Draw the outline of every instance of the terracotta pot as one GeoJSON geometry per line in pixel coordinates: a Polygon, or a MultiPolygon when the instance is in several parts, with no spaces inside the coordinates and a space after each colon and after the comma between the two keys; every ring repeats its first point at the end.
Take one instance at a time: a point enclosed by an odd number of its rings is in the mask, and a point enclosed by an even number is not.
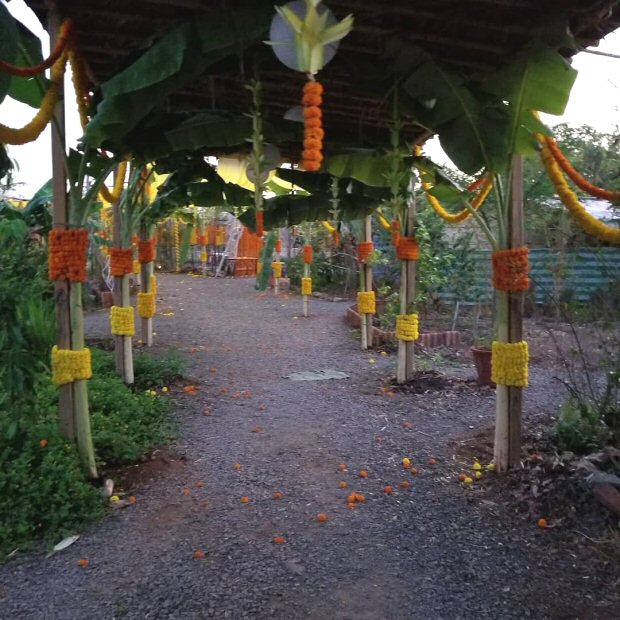
{"type": "Polygon", "coordinates": [[[472,347],[471,349],[477,373],[477,381],[478,385],[494,386],[494,382],[491,380],[492,360],[492,353],[490,348],[486,347],[472,347]]]}

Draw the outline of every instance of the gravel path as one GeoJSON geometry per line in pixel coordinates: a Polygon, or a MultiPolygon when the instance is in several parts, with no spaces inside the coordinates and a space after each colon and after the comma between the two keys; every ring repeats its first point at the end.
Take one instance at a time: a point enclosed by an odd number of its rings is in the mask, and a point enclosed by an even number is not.
{"type": "MultiPolygon", "coordinates": [[[[74,546],[55,556],[31,555],[0,567],[0,618],[65,619],[158,618],[164,619],[235,618],[399,619],[618,618],[616,575],[581,552],[562,545],[553,530],[542,531],[497,503],[485,502],[457,483],[449,443],[490,425],[494,410],[493,392],[468,389],[413,395],[381,393],[382,380],[393,372],[396,357],[362,353],[343,321],[344,304],[312,301],[312,318],[302,319],[300,297],[281,298],[257,296],[250,280],[199,279],[184,275],[162,275],[159,279],[160,300],[156,322],[156,351],[176,346],[188,360],[196,395],[177,394],[181,433],[178,449],[187,459],[163,465],[133,490],[138,503],[97,523],[74,546]],[[329,368],[347,372],[350,379],[296,383],[282,377],[290,372],[329,368]],[[366,502],[349,511],[345,499],[351,489],[365,494],[366,502]],[[408,455],[420,472],[415,476],[402,469],[401,458],[408,455]],[[86,570],[75,566],[81,556],[91,561],[86,570]],[[196,548],[205,552],[204,560],[192,559],[196,548]],[[386,483],[395,486],[392,496],[382,492],[386,483]],[[324,524],[315,519],[321,511],[330,517],[324,524]],[[405,478],[412,484],[408,491],[398,487],[405,478]],[[273,544],[274,536],[284,536],[285,544],[273,544]],[[358,477],[361,468],[369,471],[367,480],[358,477]],[[280,501],[271,498],[275,490],[284,493],[280,501]],[[348,482],[348,489],[337,488],[340,480],[348,482]],[[433,467],[426,462],[432,455],[438,460],[433,467]],[[338,472],[340,462],[347,464],[347,472],[338,472]],[[250,496],[250,504],[241,504],[241,496],[250,496]]],[[[557,405],[561,396],[547,372],[534,368],[524,403],[530,419],[557,405]]],[[[90,336],[106,335],[106,316],[103,312],[87,317],[90,336]]]]}

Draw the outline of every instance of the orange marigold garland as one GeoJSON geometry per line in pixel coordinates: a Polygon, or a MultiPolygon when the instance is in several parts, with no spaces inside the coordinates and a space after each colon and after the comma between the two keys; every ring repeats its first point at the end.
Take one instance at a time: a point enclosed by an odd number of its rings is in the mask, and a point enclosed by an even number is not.
{"type": "Polygon", "coordinates": [[[322,128],[322,113],[321,109],[323,88],[319,82],[311,80],[304,85],[302,102],[304,106],[304,147],[302,153],[302,167],[307,171],[315,172],[320,169],[323,158],[322,152],[324,132],[322,128]]]}
{"type": "Polygon", "coordinates": [[[49,252],[49,278],[53,280],[68,279],[74,282],[86,283],[86,267],[88,240],[88,230],[83,228],[69,229],[54,228],[50,233],[48,238],[49,252]]]}
{"type": "Polygon", "coordinates": [[[58,38],[54,47],[47,59],[37,65],[29,67],[20,67],[2,60],[0,60],[0,70],[13,76],[24,77],[33,77],[50,68],[60,57],[67,45],[73,27],[73,23],[71,19],[67,19],[60,25],[58,38]]]}
{"type": "Polygon", "coordinates": [[[279,254],[282,252],[282,241],[281,239],[277,239],[275,243],[275,252],[279,254]]]}
{"type": "Polygon", "coordinates": [[[313,260],[313,249],[311,245],[307,244],[303,246],[303,262],[306,264],[311,264],[313,260]]]}
{"type": "Polygon", "coordinates": [[[207,235],[203,234],[198,234],[197,240],[199,246],[203,246],[207,245],[207,235]]]}
{"type": "Polygon", "coordinates": [[[493,277],[493,285],[495,289],[508,292],[520,292],[529,289],[529,270],[528,249],[525,247],[516,248],[496,251],[492,253],[493,277]]]}
{"type": "Polygon", "coordinates": [[[132,273],[133,269],[133,253],[131,248],[113,248],[115,247],[109,249],[110,259],[110,274],[114,277],[120,277],[132,273]]]}
{"type": "Polygon", "coordinates": [[[338,231],[334,230],[332,233],[332,238],[333,244],[336,248],[340,247],[340,236],[338,231]]]}
{"type": "Polygon", "coordinates": [[[418,260],[419,256],[419,246],[415,237],[399,236],[396,248],[397,257],[401,260],[418,260]]]}
{"type": "Polygon", "coordinates": [[[138,259],[141,264],[149,263],[155,260],[155,239],[151,239],[147,241],[139,241],[138,246],[138,259]]]}
{"type": "Polygon", "coordinates": [[[357,258],[358,262],[363,263],[367,261],[367,260],[372,254],[374,250],[374,246],[372,242],[359,242],[357,246],[357,258]]]}

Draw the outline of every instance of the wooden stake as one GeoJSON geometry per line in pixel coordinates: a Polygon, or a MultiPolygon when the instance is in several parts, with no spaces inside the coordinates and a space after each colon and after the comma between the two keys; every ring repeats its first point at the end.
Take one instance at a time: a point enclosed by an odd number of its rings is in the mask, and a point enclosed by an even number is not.
{"type": "MultiPolygon", "coordinates": [[[[521,447],[522,387],[497,385],[496,394],[496,420],[494,458],[497,471],[502,472],[520,465],[521,447]]],[[[524,245],[523,212],[523,161],[521,156],[515,155],[512,162],[510,197],[508,219],[508,248],[516,248],[524,245]]],[[[502,319],[498,324],[498,339],[508,342],[519,342],[524,338],[522,329],[524,293],[499,293],[497,298],[502,319]]]]}
{"type": "MultiPolygon", "coordinates": [[[[67,194],[67,181],[65,165],[65,120],[63,86],[62,81],[59,85],[60,95],[55,108],[51,142],[52,148],[53,196],[53,228],[66,228],[68,221],[67,194]]],[[[62,349],[71,349],[70,291],[71,285],[69,280],[64,279],[55,281],[54,288],[55,309],[57,330],[57,346],[62,349]]],[[[59,387],[59,429],[62,436],[71,440],[75,439],[75,428],[73,396],[73,385],[69,383],[59,387]]],[[[57,11],[51,11],[49,19],[50,45],[54,47],[61,21],[57,11]]]]}
{"type": "MultiPolygon", "coordinates": [[[[366,348],[373,348],[373,315],[368,313],[365,317],[365,323],[363,326],[366,332],[366,348]]],[[[373,291],[373,270],[371,264],[364,264],[362,268],[364,272],[364,283],[366,291],[373,291]]],[[[365,242],[372,242],[372,217],[368,215],[365,219],[365,242]]]]}
{"type": "MultiPolygon", "coordinates": [[[[141,269],[140,278],[141,276],[140,288],[141,292],[151,292],[151,277],[153,273],[154,262],[152,262],[141,264],[141,269]]],[[[142,341],[147,347],[151,347],[153,344],[152,318],[141,318],[141,337],[142,341]]],[[[141,224],[139,233],[141,241],[149,241],[148,229],[144,224],[141,224]]]]}
{"type": "MultiPolygon", "coordinates": [[[[409,314],[415,306],[416,297],[415,286],[415,261],[401,261],[400,314],[409,314]]],[[[397,382],[401,384],[407,382],[413,378],[415,371],[415,342],[398,340],[398,347],[397,372],[397,382]]],[[[411,197],[406,208],[406,218],[404,236],[414,236],[415,232],[415,219],[416,211],[415,198],[412,190],[411,197]]]]}

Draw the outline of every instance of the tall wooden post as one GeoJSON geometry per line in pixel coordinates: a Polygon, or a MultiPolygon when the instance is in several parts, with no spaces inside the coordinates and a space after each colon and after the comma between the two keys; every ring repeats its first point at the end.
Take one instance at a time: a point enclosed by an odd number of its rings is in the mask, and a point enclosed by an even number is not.
{"type": "MultiPolygon", "coordinates": [[[[141,264],[141,277],[140,288],[141,292],[151,292],[151,278],[153,274],[153,262],[150,262],[141,264]]],[[[141,337],[144,344],[150,348],[153,344],[153,330],[152,328],[153,318],[141,318],[141,337]]],[[[145,242],[149,240],[148,230],[146,224],[141,224],[139,232],[140,241],[145,242]]]]}
{"type": "MultiPolygon", "coordinates": [[[[67,179],[65,165],[65,116],[63,90],[63,82],[58,85],[60,92],[54,115],[51,140],[52,155],[53,189],[53,228],[67,228],[68,221],[67,179]]],[[[57,327],[57,344],[60,349],[71,349],[71,325],[70,294],[71,284],[68,279],[55,280],[54,287],[56,323],[57,327]]],[[[59,428],[62,436],[71,440],[75,439],[75,430],[73,388],[73,383],[68,383],[59,387],[59,428]]],[[[61,22],[60,18],[56,11],[50,11],[49,23],[50,47],[54,47],[61,22]]]]}
{"type": "MultiPolygon", "coordinates": [[[[502,472],[519,465],[520,461],[521,443],[522,387],[496,385],[496,416],[494,458],[497,471],[502,472]]],[[[524,243],[523,210],[523,161],[521,156],[515,155],[512,160],[510,195],[508,207],[508,248],[522,247],[524,243]]],[[[502,304],[507,314],[507,321],[503,322],[502,333],[498,333],[498,339],[508,342],[520,342],[523,338],[523,331],[522,327],[524,296],[523,292],[500,293],[502,297],[498,301],[501,308],[502,304]]]]}
{"type": "MultiPolygon", "coordinates": [[[[401,264],[400,313],[405,314],[412,313],[416,302],[415,284],[415,261],[403,260],[401,264]]],[[[398,384],[405,383],[413,378],[415,370],[414,342],[398,340],[397,379],[398,384]]],[[[409,237],[415,236],[415,228],[416,207],[413,186],[415,177],[412,172],[411,190],[406,210],[406,215],[403,235],[409,237]]]]}
{"type": "MultiPolygon", "coordinates": [[[[373,314],[365,314],[365,323],[362,327],[366,332],[366,348],[373,348],[373,314]]],[[[364,263],[362,267],[364,274],[365,291],[373,291],[373,273],[372,264],[364,263]]],[[[365,242],[372,242],[372,216],[368,215],[365,219],[364,225],[365,231],[365,242]]]]}
{"type": "MultiPolygon", "coordinates": [[[[309,314],[309,295],[303,295],[303,316],[308,318],[309,314]]],[[[304,277],[311,277],[311,265],[304,263],[304,277]]]]}

